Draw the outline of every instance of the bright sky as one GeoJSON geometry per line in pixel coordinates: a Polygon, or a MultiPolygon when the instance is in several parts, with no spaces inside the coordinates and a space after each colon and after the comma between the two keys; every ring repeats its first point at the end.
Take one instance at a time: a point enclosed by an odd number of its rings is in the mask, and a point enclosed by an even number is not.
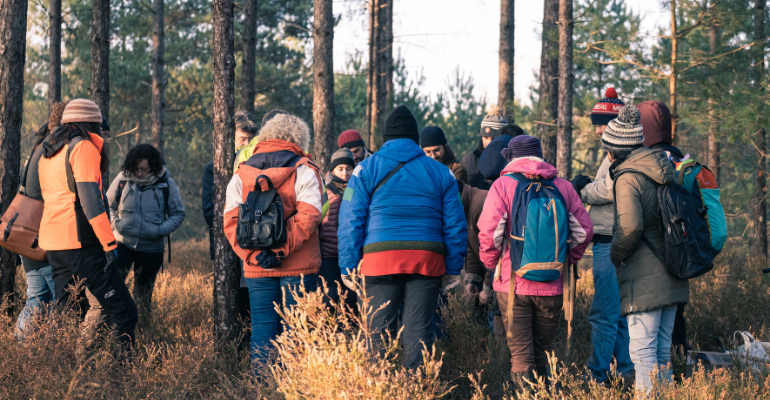
{"type": "MultiPolygon", "coordinates": [[[[429,93],[434,94],[446,88],[446,79],[458,65],[464,73],[472,73],[476,86],[476,95],[486,93],[488,102],[497,102],[499,18],[500,0],[395,0],[394,13],[394,58],[400,52],[410,73],[422,70],[426,78],[425,87],[429,93]]],[[[535,83],[534,71],[539,70],[541,41],[540,36],[543,14],[543,0],[516,0],[515,5],[515,77],[514,88],[516,100],[529,105],[529,87],[535,83]]],[[[335,31],[334,50],[335,70],[341,71],[348,56],[359,51],[366,56],[368,42],[368,17],[363,8],[365,1],[357,0],[335,0],[334,13],[342,17],[335,31]]],[[[666,6],[659,0],[626,0],[626,4],[643,17],[643,32],[654,34],[659,26],[666,25],[668,16],[666,6]]]]}

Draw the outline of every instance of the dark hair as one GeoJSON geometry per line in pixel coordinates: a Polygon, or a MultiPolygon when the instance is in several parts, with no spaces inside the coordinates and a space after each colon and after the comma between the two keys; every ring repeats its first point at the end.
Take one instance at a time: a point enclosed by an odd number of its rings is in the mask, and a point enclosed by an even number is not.
{"type": "Polygon", "coordinates": [[[243,110],[240,110],[236,112],[234,117],[236,130],[240,130],[247,133],[251,135],[256,135],[258,131],[258,128],[254,119],[249,113],[243,110]]]}
{"type": "Polygon", "coordinates": [[[500,135],[507,135],[512,137],[512,138],[517,136],[524,135],[525,133],[518,125],[514,124],[510,124],[505,126],[500,130],[500,135]]]}
{"type": "Polygon", "coordinates": [[[163,163],[160,152],[156,148],[149,144],[138,144],[129,151],[121,168],[123,172],[133,174],[136,168],[141,160],[147,160],[152,174],[159,175],[163,167],[163,163]]]}
{"type": "Polygon", "coordinates": [[[100,127],[100,123],[88,122],[69,122],[59,127],[50,135],[51,137],[47,144],[50,147],[55,148],[60,145],[64,146],[61,142],[65,141],[70,142],[68,141],[79,134],[87,140],[90,140],[88,133],[92,133],[100,135],[101,132],[100,127]]]}

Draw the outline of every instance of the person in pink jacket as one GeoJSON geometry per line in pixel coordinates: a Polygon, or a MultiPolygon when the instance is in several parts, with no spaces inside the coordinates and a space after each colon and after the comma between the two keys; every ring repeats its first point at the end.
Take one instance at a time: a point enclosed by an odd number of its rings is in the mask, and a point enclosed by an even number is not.
{"type": "MultiPolygon", "coordinates": [[[[514,382],[533,378],[533,371],[544,377],[548,377],[548,362],[546,352],[552,351],[552,345],[563,303],[563,277],[547,282],[530,280],[515,274],[512,318],[508,318],[508,309],[511,268],[509,241],[511,237],[511,212],[518,183],[513,177],[504,176],[494,182],[485,201],[483,211],[478,221],[480,250],[480,259],[488,269],[496,270],[493,286],[505,325],[508,346],[511,353],[511,375],[514,382]]],[[[558,177],[556,168],[544,161],[540,139],[523,135],[512,139],[502,153],[508,162],[501,175],[520,173],[529,179],[536,178],[552,179],[553,185],[563,198],[568,212],[569,221],[567,233],[569,240],[566,259],[569,264],[577,263],[582,257],[593,236],[593,225],[577,193],[569,181],[558,177]]]]}

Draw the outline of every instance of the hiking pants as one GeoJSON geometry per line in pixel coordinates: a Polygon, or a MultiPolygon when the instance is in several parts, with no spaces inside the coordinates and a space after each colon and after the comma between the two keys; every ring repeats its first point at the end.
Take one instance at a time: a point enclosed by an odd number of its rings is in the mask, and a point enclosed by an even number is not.
{"type": "Polygon", "coordinates": [[[401,336],[404,346],[404,352],[403,363],[404,367],[413,369],[419,367],[423,362],[422,351],[424,346],[430,351],[434,341],[434,318],[441,285],[441,277],[432,277],[415,274],[394,274],[379,276],[364,276],[364,283],[367,296],[371,297],[370,305],[370,312],[374,314],[367,316],[367,321],[373,330],[372,342],[374,347],[372,351],[383,353],[382,342],[380,335],[387,332],[393,337],[398,333],[398,318],[400,309],[402,319],[403,331],[401,336]],[[390,304],[382,310],[374,312],[389,300],[390,304]]]}
{"type": "Polygon", "coordinates": [[[135,301],[143,301],[145,306],[149,311],[154,286],[158,273],[162,267],[164,254],[163,252],[148,252],[136,251],[121,243],[118,243],[117,250],[118,255],[117,264],[119,270],[124,280],[125,280],[133,264],[134,272],[134,297],[135,301]]]}
{"type": "Polygon", "coordinates": [[[82,290],[77,299],[73,299],[68,290],[70,286],[75,284],[76,279],[84,279],[83,283],[94,295],[111,321],[116,327],[116,332],[120,341],[128,342],[134,345],[134,329],[137,322],[137,309],[128,289],[117,268],[114,264],[107,268],[105,253],[99,245],[79,249],[55,251],[48,251],[48,259],[52,267],[56,301],[60,305],[80,307],[81,319],[85,314],[86,309],[78,304],[83,298],[82,290]]]}
{"type": "Polygon", "coordinates": [[[563,296],[542,296],[514,295],[515,301],[513,307],[513,320],[511,326],[508,325],[507,310],[510,293],[497,291],[497,298],[498,303],[502,316],[502,321],[508,334],[507,341],[511,355],[511,373],[526,373],[541,367],[548,367],[548,357],[546,353],[553,351],[553,341],[559,322],[563,301],[563,296]]]}

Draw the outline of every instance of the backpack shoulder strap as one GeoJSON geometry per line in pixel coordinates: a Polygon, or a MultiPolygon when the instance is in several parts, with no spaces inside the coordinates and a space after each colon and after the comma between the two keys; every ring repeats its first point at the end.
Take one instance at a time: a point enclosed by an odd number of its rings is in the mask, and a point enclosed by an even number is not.
{"type": "Polygon", "coordinates": [[[397,166],[386,175],[380,183],[376,186],[371,195],[373,197],[374,194],[386,183],[408,162],[400,162],[397,166]]]}

